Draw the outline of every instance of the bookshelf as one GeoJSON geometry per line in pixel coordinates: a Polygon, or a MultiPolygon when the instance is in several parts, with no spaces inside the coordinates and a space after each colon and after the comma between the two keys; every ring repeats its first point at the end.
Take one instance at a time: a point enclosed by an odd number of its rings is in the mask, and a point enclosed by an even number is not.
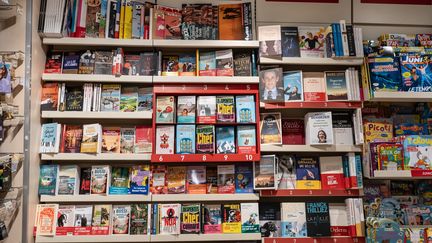
{"type": "Polygon", "coordinates": [[[41,118],[64,119],[99,119],[104,120],[109,119],[116,120],[120,119],[139,120],[152,120],[152,111],[126,112],[93,112],[71,111],[63,111],[65,112],[57,111],[42,111],[41,118]]]}
{"type": "Polygon", "coordinates": [[[99,242],[110,243],[143,242],[150,242],[150,235],[98,235],[100,236],[92,235],[85,236],[52,236],[54,237],[46,236],[37,236],[35,240],[36,243],[88,243],[99,242]]]}
{"type": "Polygon", "coordinates": [[[121,203],[128,202],[151,202],[151,195],[58,195],[54,196],[48,195],[41,195],[40,202],[51,203],[70,203],[68,202],[75,203],[118,203],[123,202],[121,203]]]}
{"type": "Polygon", "coordinates": [[[259,63],[262,64],[268,64],[289,65],[308,65],[331,66],[361,66],[363,63],[363,58],[309,58],[289,57],[283,57],[282,59],[264,58],[260,58],[259,63]]]}
{"type": "Polygon", "coordinates": [[[366,242],[364,237],[338,237],[334,236],[336,237],[328,237],[312,238],[308,237],[304,238],[263,238],[262,243],[362,243],[366,242]]]}
{"type": "Polygon", "coordinates": [[[172,83],[179,83],[186,84],[184,83],[193,84],[195,83],[200,84],[259,84],[259,77],[249,76],[244,77],[240,76],[227,77],[219,76],[153,76],[153,83],[157,84],[172,83]]]}
{"type": "Polygon", "coordinates": [[[106,75],[88,74],[90,75],[84,74],[53,74],[45,73],[41,76],[43,81],[62,82],[87,82],[110,83],[122,83],[145,84],[151,84],[153,81],[151,76],[133,76],[123,75],[118,77],[113,75],[106,75]]]}
{"type": "Polygon", "coordinates": [[[376,102],[431,102],[432,100],[432,93],[430,92],[375,92],[373,96],[369,101],[376,102]]]}
{"type": "Polygon", "coordinates": [[[263,197],[355,197],[362,196],[363,194],[362,190],[357,189],[337,190],[323,190],[325,189],[317,190],[312,190],[292,189],[283,189],[279,190],[265,190],[261,191],[260,196],[263,197]]]}
{"type": "Polygon", "coordinates": [[[152,202],[216,202],[233,201],[237,202],[237,201],[241,202],[250,201],[259,201],[259,194],[253,193],[238,193],[234,194],[152,194],[152,202]]]}
{"type": "Polygon", "coordinates": [[[350,145],[315,145],[317,146],[311,145],[261,145],[261,152],[271,153],[272,152],[278,153],[282,152],[322,152],[326,153],[341,152],[361,152],[362,150],[362,146],[350,145]]]}
{"type": "Polygon", "coordinates": [[[41,154],[41,161],[52,161],[50,160],[56,161],[150,161],[150,154],[125,154],[117,153],[119,154],[107,153],[92,154],[78,153],[60,153],[56,154],[41,154]]]}
{"type": "Polygon", "coordinates": [[[245,241],[254,241],[261,240],[261,233],[246,233],[242,234],[190,234],[184,235],[186,234],[180,235],[151,235],[151,242],[217,242],[224,241],[228,242],[245,241]]]}

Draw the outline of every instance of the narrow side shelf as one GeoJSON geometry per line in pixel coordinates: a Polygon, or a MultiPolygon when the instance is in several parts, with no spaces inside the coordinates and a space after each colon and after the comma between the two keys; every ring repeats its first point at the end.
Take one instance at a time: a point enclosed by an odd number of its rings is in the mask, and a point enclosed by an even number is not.
{"type": "Polygon", "coordinates": [[[91,154],[79,153],[60,153],[56,154],[41,154],[41,160],[44,161],[51,160],[56,161],[149,161],[151,154],[125,154],[117,153],[115,154],[109,153],[91,154]]]}
{"type": "Polygon", "coordinates": [[[261,233],[245,233],[243,234],[192,234],[170,235],[151,235],[151,242],[206,242],[204,241],[213,242],[220,242],[224,241],[228,242],[245,241],[256,241],[261,240],[261,233]]]}
{"type": "Polygon", "coordinates": [[[152,194],[152,202],[201,202],[205,201],[208,202],[215,201],[213,202],[232,201],[259,201],[259,195],[254,193],[246,193],[242,194],[152,194]]]}
{"type": "Polygon", "coordinates": [[[233,40],[153,40],[153,46],[163,48],[259,48],[259,41],[255,41],[233,40]]]}
{"type": "Polygon", "coordinates": [[[432,102],[432,92],[375,92],[374,95],[369,101],[378,102],[432,102]]]}
{"type": "Polygon", "coordinates": [[[389,170],[375,170],[374,173],[374,177],[369,178],[372,179],[432,179],[432,170],[399,170],[395,171],[389,170]]]}
{"type": "Polygon", "coordinates": [[[40,202],[52,203],[73,202],[91,202],[89,203],[98,202],[151,202],[151,196],[147,195],[58,195],[54,196],[46,195],[41,195],[40,202]]]}
{"type": "Polygon", "coordinates": [[[152,84],[152,76],[134,76],[122,75],[118,77],[113,75],[86,74],[56,74],[44,73],[42,76],[42,80],[46,81],[61,82],[88,82],[111,83],[127,83],[148,84],[152,84]]]}
{"type": "Polygon", "coordinates": [[[73,119],[138,119],[147,120],[152,119],[152,111],[127,112],[93,112],[71,111],[66,111],[62,112],[58,111],[42,111],[42,118],[73,119]]]}
{"type": "Polygon", "coordinates": [[[262,64],[269,64],[290,65],[324,65],[328,65],[351,66],[358,66],[363,64],[363,58],[311,58],[291,57],[285,57],[281,59],[264,58],[260,58],[259,63],[262,64]]]}
{"type": "Polygon", "coordinates": [[[102,235],[98,236],[94,235],[87,236],[56,236],[52,237],[48,236],[37,236],[35,242],[38,243],[81,243],[79,242],[87,243],[102,242],[106,243],[139,242],[150,242],[150,235],[102,235]]]}
{"type": "Polygon", "coordinates": [[[309,145],[261,145],[261,152],[359,152],[363,151],[361,146],[351,145],[315,145],[317,146],[309,145]]]}
{"type": "Polygon", "coordinates": [[[100,38],[74,38],[65,37],[61,38],[44,38],[42,43],[46,45],[67,46],[85,46],[83,47],[92,46],[110,46],[133,47],[152,47],[152,40],[132,39],[122,39],[100,38]]]}

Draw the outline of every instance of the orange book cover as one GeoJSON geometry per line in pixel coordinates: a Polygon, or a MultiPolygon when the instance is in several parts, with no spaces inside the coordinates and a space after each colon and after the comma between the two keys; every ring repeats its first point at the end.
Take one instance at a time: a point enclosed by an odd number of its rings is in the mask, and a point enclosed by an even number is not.
{"type": "Polygon", "coordinates": [[[219,22],[219,40],[242,40],[244,37],[244,31],[242,21],[242,3],[238,4],[229,4],[219,5],[219,17],[218,15],[219,22]]]}
{"type": "Polygon", "coordinates": [[[187,177],[187,193],[190,194],[206,194],[207,190],[206,166],[188,166],[187,177]]]}
{"type": "Polygon", "coordinates": [[[41,105],[41,110],[44,111],[55,111],[57,110],[58,102],[58,83],[44,83],[42,88],[41,105]]]}

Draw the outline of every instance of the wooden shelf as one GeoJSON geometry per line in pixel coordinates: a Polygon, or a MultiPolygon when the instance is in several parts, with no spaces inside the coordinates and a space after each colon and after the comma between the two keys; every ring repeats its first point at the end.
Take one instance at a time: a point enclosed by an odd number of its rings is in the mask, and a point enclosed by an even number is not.
{"type": "Polygon", "coordinates": [[[195,83],[200,84],[259,84],[259,77],[249,76],[235,76],[231,77],[223,76],[153,76],[153,83],[161,84],[166,83],[184,83],[191,84],[195,83]]]}
{"type": "Polygon", "coordinates": [[[78,153],[59,153],[57,154],[41,154],[41,160],[44,161],[49,160],[53,160],[57,162],[60,161],[150,161],[150,154],[127,154],[115,153],[117,154],[109,153],[92,154],[78,153]]]}
{"type": "Polygon", "coordinates": [[[432,170],[399,170],[395,171],[389,170],[375,170],[374,173],[374,177],[369,178],[372,179],[432,179],[432,170]]]}
{"type": "Polygon", "coordinates": [[[70,119],[124,119],[145,120],[152,119],[152,111],[132,112],[93,112],[67,111],[63,112],[57,111],[42,111],[41,117],[44,118],[70,119]]]}
{"type": "Polygon", "coordinates": [[[260,58],[259,63],[262,64],[268,64],[291,65],[323,65],[321,66],[329,65],[352,66],[359,66],[363,64],[363,58],[353,58],[355,57],[349,58],[311,58],[291,57],[285,57],[281,59],[264,58],[260,58]]]}
{"type": "Polygon", "coordinates": [[[73,38],[66,37],[62,38],[44,38],[42,43],[46,45],[67,46],[81,46],[85,47],[94,46],[103,46],[126,47],[152,47],[152,40],[130,39],[122,39],[100,38],[73,38]]]}
{"type": "Polygon", "coordinates": [[[150,242],[150,235],[98,235],[100,236],[92,235],[86,236],[56,236],[52,237],[48,236],[37,236],[35,242],[38,243],[78,243],[80,242],[87,243],[101,242],[108,243],[135,242],[150,242]]]}
{"type": "Polygon", "coordinates": [[[276,238],[267,238],[267,237],[262,239],[262,243],[364,243],[366,238],[362,237],[322,237],[312,238],[308,237],[302,238],[284,238],[280,237],[276,238]]]}
{"type": "Polygon", "coordinates": [[[195,162],[199,163],[208,162],[251,162],[260,160],[260,154],[151,154],[151,161],[157,163],[172,162],[176,163],[183,162],[195,162]]]}
{"type": "Polygon", "coordinates": [[[260,107],[264,107],[266,109],[353,109],[362,108],[362,102],[360,101],[339,101],[337,102],[296,102],[274,103],[266,103],[262,102],[263,105],[260,107]]]}
{"type": "Polygon", "coordinates": [[[259,201],[259,195],[254,193],[246,193],[242,194],[238,193],[236,194],[152,194],[152,201],[155,202],[207,202],[238,201],[259,201]]]}
{"type": "Polygon", "coordinates": [[[58,195],[54,196],[46,195],[41,195],[40,202],[54,203],[71,202],[105,202],[103,203],[110,202],[151,202],[151,195],[135,195],[129,194],[127,195],[58,195]]]}
{"type": "Polygon", "coordinates": [[[369,101],[382,102],[432,102],[432,92],[375,92],[374,95],[369,101]]]}
{"type": "Polygon", "coordinates": [[[245,233],[243,234],[191,234],[169,235],[151,235],[151,242],[196,242],[194,241],[201,242],[206,242],[204,241],[212,242],[227,241],[225,242],[248,241],[256,241],[261,240],[261,233],[245,233]]]}
{"type": "Polygon", "coordinates": [[[359,152],[363,151],[361,146],[349,145],[261,145],[261,152],[359,152]]]}
{"type": "Polygon", "coordinates": [[[363,194],[362,193],[359,189],[336,190],[314,190],[292,189],[283,189],[281,190],[262,190],[260,194],[261,194],[261,197],[317,197],[335,197],[333,196],[342,197],[357,197],[363,194]]]}
{"type": "Polygon", "coordinates": [[[87,82],[110,83],[129,83],[148,84],[152,84],[152,76],[134,76],[122,75],[118,77],[113,75],[86,74],[58,74],[44,73],[42,76],[42,80],[46,81],[63,82],[87,82]]]}
{"type": "Polygon", "coordinates": [[[259,41],[255,41],[233,40],[153,40],[153,46],[163,48],[259,48],[259,41]]]}

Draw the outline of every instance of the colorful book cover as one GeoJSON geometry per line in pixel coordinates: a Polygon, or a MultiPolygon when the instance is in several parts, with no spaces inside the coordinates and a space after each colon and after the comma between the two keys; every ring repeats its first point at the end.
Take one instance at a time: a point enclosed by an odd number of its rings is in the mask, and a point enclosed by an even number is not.
{"type": "Polygon", "coordinates": [[[151,87],[139,87],[138,90],[138,104],[137,111],[152,111],[153,107],[153,92],[151,87]]]}
{"type": "Polygon", "coordinates": [[[197,101],[197,123],[216,123],[216,96],[198,96],[197,101]]]}
{"type": "Polygon", "coordinates": [[[102,134],[102,153],[120,153],[120,138],[121,136],[120,131],[120,127],[103,127],[102,134]]]}
{"type": "Polygon", "coordinates": [[[137,76],[139,75],[140,67],[140,55],[125,55],[124,60],[123,68],[122,73],[124,75],[133,76],[137,76]]]}
{"type": "Polygon", "coordinates": [[[299,119],[283,118],[282,121],[282,144],[302,145],[305,144],[305,136],[304,119],[299,119]]]}
{"type": "Polygon", "coordinates": [[[91,186],[91,174],[92,168],[88,167],[89,168],[81,168],[80,173],[80,183],[79,194],[82,195],[86,195],[90,194],[91,186]]]}
{"type": "Polygon", "coordinates": [[[38,191],[39,195],[54,195],[56,194],[57,182],[57,177],[59,172],[59,166],[57,165],[41,165],[40,169],[39,180],[39,187],[38,191]]]}
{"type": "Polygon", "coordinates": [[[114,205],[113,208],[113,217],[112,230],[112,234],[121,234],[125,235],[129,234],[129,226],[130,218],[131,206],[129,205],[114,205]]]}
{"type": "Polygon", "coordinates": [[[156,145],[155,143],[156,150],[156,154],[174,154],[174,126],[157,126],[156,129],[156,145]]]}
{"type": "Polygon", "coordinates": [[[390,143],[382,143],[377,146],[378,156],[378,170],[403,170],[404,168],[404,153],[403,146],[402,144],[390,143]]]}
{"type": "Polygon", "coordinates": [[[93,206],[91,205],[76,205],[75,208],[75,223],[74,234],[72,235],[91,235],[92,225],[93,206]]]}
{"type": "Polygon", "coordinates": [[[134,153],[135,147],[135,127],[129,127],[131,128],[126,127],[122,127],[120,130],[121,135],[120,144],[120,153],[125,153],[129,154],[134,153]]]}
{"type": "Polygon", "coordinates": [[[281,37],[282,53],[282,57],[300,57],[299,37],[298,28],[296,27],[281,27],[281,37]]]}
{"type": "Polygon", "coordinates": [[[186,191],[186,179],[187,171],[186,166],[169,166],[168,169],[166,176],[168,192],[168,194],[184,194],[186,191]]]}
{"type": "Polygon", "coordinates": [[[236,153],[235,134],[235,128],[232,126],[225,126],[223,127],[216,127],[216,141],[217,151],[215,151],[219,154],[232,154],[236,153]]]}
{"type": "Polygon", "coordinates": [[[199,76],[216,76],[216,54],[213,50],[212,52],[200,52],[199,55],[199,76]]]}
{"type": "Polygon", "coordinates": [[[149,225],[148,218],[149,220],[148,209],[148,204],[144,203],[133,203],[135,204],[131,204],[130,226],[130,232],[128,232],[132,235],[146,235],[150,232],[148,232],[149,225]]]}
{"type": "Polygon", "coordinates": [[[304,101],[316,102],[317,101],[326,101],[326,83],[324,77],[324,73],[320,72],[306,72],[304,73],[303,74],[303,83],[304,101]]]}
{"type": "Polygon", "coordinates": [[[327,202],[306,202],[306,217],[307,233],[309,237],[320,237],[331,236],[330,227],[330,221],[329,206],[327,202]]]}
{"type": "Polygon", "coordinates": [[[99,36],[99,30],[101,6],[101,1],[91,1],[87,3],[87,7],[86,26],[86,31],[85,36],[88,38],[98,38],[99,36]]]}
{"type": "Polygon", "coordinates": [[[300,54],[301,57],[318,58],[323,58],[324,56],[325,29],[324,27],[299,26],[298,29],[299,40],[300,54]]]}
{"type": "Polygon", "coordinates": [[[161,204],[160,207],[160,215],[159,219],[160,223],[160,232],[158,232],[162,235],[176,235],[180,234],[180,220],[181,208],[181,204],[161,204]]]}
{"type": "Polygon", "coordinates": [[[239,154],[255,154],[257,150],[256,149],[256,129],[255,125],[246,125],[242,126],[238,126],[237,129],[237,141],[238,145],[237,152],[239,154]]]}
{"type": "Polygon", "coordinates": [[[254,190],[253,185],[253,165],[251,164],[236,164],[235,167],[235,193],[253,193],[254,190]]]}
{"type": "Polygon", "coordinates": [[[222,232],[225,234],[241,233],[242,229],[241,224],[241,211],[240,204],[224,204],[223,207],[223,215],[222,228],[222,232]]]}
{"type": "Polygon", "coordinates": [[[365,122],[364,125],[365,142],[367,143],[374,142],[390,142],[393,138],[393,125],[388,123],[378,122],[365,122]]]}
{"type": "Polygon", "coordinates": [[[195,55],[187,54],[179,54],[179,65],[178,63],[179,69],[179,76],[196,76],[196,57],[195,55]]]}
{"type": "Polygon", "coordinates": [[[259,72],[260,80],[259,87],[260,85],[260,98],[261,102],[270,103],[284,102],[284,89],[283,72],[282,68],[273,68],[271,69],[266,69],[259,72]]]}
{"type": "Polygon", "coordinates": [[[109,188],[109,194],[117,195],[118,194],[128,194],[129,190],[130,179],[129,174],[129,168],[123,167],[113,167],[111,171],[111,180],[109,188]]]}
{"type": "Polygon", "coordinates": [[[81,144],[82,140],[83,130],[81,125],[63,125],[63,129],[62,142],[60,150],[61,153],[79,153],[80,151],[81,144]]]}
{"type": "Polygon", "coordinates": [[[203,223],[203,233],[206,234],[218,234],[222,233],[222,208],[221,204],[204,204],[203,207],[203,215],[202,219],[203,223]]]}
{"type": "Polygon", "coordinates": [[[252,76],[252,62],[251,58],[252,54],[250,51],[235,51],[234,56],[234,76],[252,76]]]}
{"type": "Polygon", "coordinates": [[[182,206],[181,219],[181,234],[199,234],[201,230],[201,214],[200,209],[201,211],[201,205],[199,204],[183,204],[182,206]]]}
{"type": "Polygon", "coordinates": [[[400,123],[396,125],[394,125],[394,133],[396,137],[400,136],[413,135],[428,135],[429,133],[428,128],[428,124],[416,123],[418,124],[408,123],[400,123]]]}
{"type": "Polygon", "coordinates": [[[320,162],[321,184],[322,189],[341,189],[341,190],[345,189],[345,182],[343,170],[342,156],[327,156],[325,157],[320,157],[320,162]]]}
{"type": "Polygon", "coordinates": [[[197,153],[206,154],[204,153],[213,154],[215,151],[215,129],[213,125],[197,125],[196,128],[196,151],[197,153]]]}
{"type": "Polygon", "coordinates": [[[195,130],[195,125],[177,125],[176,128],[176,154],[195,154],[195,137],[196,139],[195,130]]]}
{"type": "Polygon", "coordinates": [[[218,27],[219,31],[219,40],[244,40],[244,34],[242,12],[242,3],[238,4],[223,4],[219,5],[219,13],[218,15],[219,23],[218,27]]]}
{"type": "Polygon", "coordinates": [[[170,56],[165,55],[163,56],[162,57],[162,76],[178,76],[179,67],[178,62],[179,64],[179,56],[175,55],[168,55],[170,56]]]}
{"type": "Polygon", "coordinates": [[[333,127],[332,116],[332,112],[312,112],[306,114],[305,119],[306,130],[305,135],[306,143],[312,145],[329,145],[334,144],[333,127]]]}
{"type": "Polygon", "coordinates": [[[77,195],[79,191],[78,190],[78,175],[79,177],[78,170],[78,166],[76,165],[62,165],[59,170],[58,177],[58,186],[57,195],[77,195]]]}
{"type": "Polygon", "coordinates": [[[131,168],[130,173],[130,178],[129,193],[132,194],[139,194],[148,195],[149,193],[149,186],[150,170],[149,165],[136,165],[131,168]]]}
{"type": "Polygon", "coordinates": [[[242,233],[260,233],[259,214],[259,210],[258,203],[241,203],[241,227],[242,233]]]}
{"type": "Polygon", "coordinates": [[[348,94],[347,79],[345,75],[345,71],[327,71],[329,72],[325,72],[327,101],[347,101],[348,99],[348,94]]]}
{"type": "Polygon", "coordinates": [[[265,156],[261,156],[261,158],[259,162],[254,162],[253,172],[254,176],[254,181],[253,185],[255,190],[272,189],[276,189],[276,170],[277,172],[276,163],[276,156],[274,155],[263,155],[265,156]]]}
{"type": "Polygon", "coordinates": [[[264,237],[281,237],[281,207],[280,203],[260,203],[259,206],[259,214],[260,226],[261,236],[264,237]]]}
{"type": "Polygon", "coordinates": [[[399,62],[396,58],[392,57],[376,57],[372,58],[368,58],[367,60],[369,68],[370,84],[370,88],[372,92],[378,92],[383,91],[392,92],[396,92],[402,88],[402,84],[400,70],[400,66],[399,62]]]}
{"type": "Polygon", "coordinates": [[[151,153],[152,151],[153,134],[152,127],[149,125],[143,125],[139,126],[135,126],[135,149],[134,153],[140,154],[145,153],[151,153]]]}
{"type": "Polygon", "coordinates": [[[432,47],[432,35],[430,34],[416,34],[416,46],[431,47],[432,47]]]}
{"type": "Polygon", "coordinates": [[[120,105],[120,111],[125,112],[133,112],[137,111],[138,101],[138,87],[136,86],[122,86],[121,90],[120,105]]]}
{"type": "Polygon", "coordinates": [[[83,89],[80,87],[71,87],[66,89],[66,105],[65,110],[68,111],[83,111],[83,99],[84,101],[83,93],[83,89]]]}
{"type": "Polygon", "coordinates": [[[304,158],[299,158],[297,159],[296,168],[296,179],[297,177],[296,185],[296,189],[321,189],[320,173],[319,168],[318,159],[313,157],[302,157],[304,158]]]}
{"type": "Polygon", "coordinates": [[[58,107],[59,86],[58,83],[44,83],[42,87],[41,103],[41,111],[56,111],[58,107]]]}
{"type": "Polygon", "coordinates": [[[284,97],[285,102],[299,102],[303,101],[303,84],[302,71],[290,71],[286,72],[283,72],[284,97]]]}
{"type": "Polygon", "coordinates": [[[229,50],[219,50],[215,52],[216,56],[216,76],[233,76],[234,72],[233,67],[233,53],[232,49],[227,49],[229,50]]]}
{"type": "Polygon", "coordinates": [[[94,74],[100,74],[111,75],[112,73],[113,55],[112,51],[96,51],[94,52],[95,56],[95,61],[94,66],[95,64],[94,70],[94,74]]]}
{"type": "Polygon", "coordinates": [[[195,123],[196,111],[196,96],[178,96],[177,99],[177,123],[195,123]]]}
{"type": "Polygon", "coordinates": [[[111,210],[112,206],[110,205],[94,205],[91,234],[94,235],[108,235],[110,232],[111,214],[111,210]]]}
{"type": "Polygon", "coordinates": [[[39,204],[37,205],[36,216],[36,235],[39,236],[55,236],[56,234],[56,223],[55,223],[57,218],[58,204],[39,204]]]}
{"type": "Polygon", "coordinates": [[[432,78],[431,76],[432,72],[430,64],[432,64],[431,55],[406,54],[408,55],[401,55],[400,59],[401,71],[402,86],[400,91],[421,92],[432,92],[432,78]]]}
{"type": "Polygon", "coordinates": [[[103,165],[101,166],[92,166],[91,175],[91,189],[90,194],[107,194],[108,188],[110,170],[110,166],[103,165]]]}
{"type": "Polygon", "coordinates": [[[229,193],[235,193],[235,166],[233,165],[218,165],[217,167],[218,181],[218,193],[224,193],[222,194],[229,193]]]}
{"type": "Polygon", "coordinates": [[[206,194],[207,188],[206,171],[206,167],[204,166],[188,166],[187,169],[187,193],[190,194],[206,194]]]}
{"type": "Polygon", "coordinates": [[[151,168],[151,173],[150,188],[151,194],[167,194],[167,181],[166,177],[167,171],[167,167],[164,165],[153,165],[151,168]]]}
{"type": "Polygon", "coordinates": [[[81,54],[80,58],[79,69],[78,73],[81,74],[93,74],[94,70],[95,56],[90,50],[87,50],[85,53],[81,54]]]}
{"type": "Polygon", "coordinates": [[[236,102],[235,100],[236,106],[236,119],[237,123],[255,123],[256,121],[255,106],[255,100],[253,95],[244,95],[240,96],[236,96],[236,102]]]}
{"type": "Polygon", "coordinates": [[[156,123],[174,123],[175,105],[175,100],[174,96],[158,96],[156,99],[156,123]]]}
{"type": "Polygon", "coordinates": [[[432,136],[424,136],[412,135],[406,137],[403,142],[404,152],[405,150],[404,157],[404,164],[403,168],[406,170],[413,169],[432,170],[432,163],[429,158],[432,158],[432,153],[430,149],[429,149],[432,144],[432,136]]]}
{"type": "Polygon", "coordinates": [[[281,113],[261,113],[261,122],[260,126],[261,136],[260,135],[261,140],[261,144],[282,144],[282,136],[281,117],[281,113]]]}
{"type": "Polygon", "coordinates": [[[74,226],[75,220],[74,222],[75,210],[75,206],[73,205],[61,205],[58,207],[57,216],[57,220],[56,235],[59,236],[69,236],[73,235],[74,230],[74,226]]]}
{"type": "Polygon", "coordinates": [[[181,29],[182,19],[181,10],[179,9],[163,6],[157,6],[160,8],[164,11],[164,24],[165,26],[164,31],[165,29],[164,39],[181,39],[182,35],[181,29]]]}
{"type": "Polygon", "coordinates": [[[215,166],[206,166],[206,173],[207,189],[206,193],[209,194],[217,194],[218,192],[218,176],[217,167],[215,166]]]}
{"type": "Polygon", "coordinates": [[[120,109],[120,103],[121,85],[117,84],[103,84],[102,86],[101,99],[100,103],[101,103],[100,111],[119,111],[120,109]]]}
{"type": "Polygon", "coordinates": [[[307,233],[306,222],[307,222],[306,213],[305,203],[303,201],[299,203],[281,203],[281,226],[282,230],[281,231],[282,237],[293,237],[291,238],[300,237],[307,237],[307,233]]]}
{"type": "Polygon", "coordinates": [[[218,123],[225,123],[235,122],[235,111],[234,96],[216,96],[216,109],[217,114],[216,118],[218,123]]]}
{"type": "MultiPolygon", "coordinates": [[[[44,73],[55,73],[60,74],[62,71],[62,63],[63,53],[54,52],[50,52],[49,54],[48,52],[47,59],[45,65],[44,73]]],[[[50,84],[54,84],[52,83],[44,83],[44,85],[50,84]]]]}
{"type": "Polygon", "coordinates": [[[68,53],[63,56],[63,60],[62,73],[65,74],[78,74],[79,64],[80,60],[80,56],[75,53],[68,53]]]}

